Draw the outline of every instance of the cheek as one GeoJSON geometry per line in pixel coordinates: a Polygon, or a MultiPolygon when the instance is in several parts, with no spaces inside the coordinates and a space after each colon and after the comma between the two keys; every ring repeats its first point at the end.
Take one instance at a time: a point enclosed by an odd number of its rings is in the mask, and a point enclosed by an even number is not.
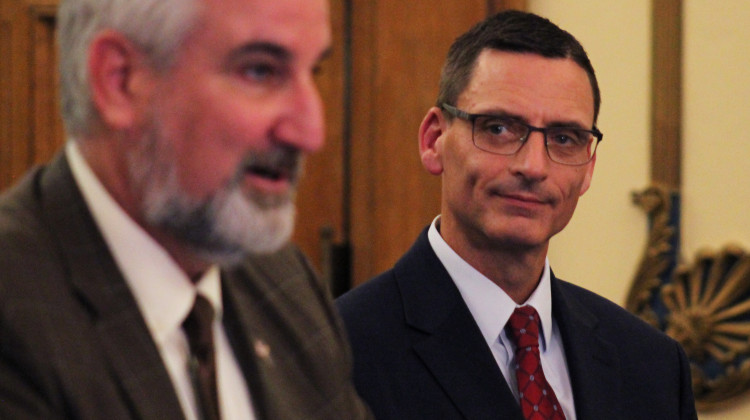
{"type": "Polygon", "coordinates": [[[204,150],[209,154],[208,159],[212,153],[220,154],[223,152],[233,154],[241,153],[242,149],[255,145],[263,132],[268,129],[268,124],[263,125],[264,121],[270,121],[268,107],[261,106],[231,84],[221,79],[209,78],[188,82],[195,87],[186,89],[182,87],[172,88],[171,93],[165,92],[160,108],[167,123],[176,135],[175,142],[185,143],[180,147],[204,150]]]}
{"type": "Polygon", "coordinates": [[[195,76],[193,81],[186,86],[173,81],[163,87],[154,98],[152,105],[154,122],[159,128],[159,140],[166,143],[173,152],[174,163],[181,187],[194,198],[203,198],[227,183],[235,173],[238,164],[247,151],[248,138],[256,134],[252,130],[253,126],[245,115],[251,115],[246,108],[237,105],[237,95],[227,91],[211,81],[195,76]]]}
{"type": "Polygon", "coordinates": [[[579,199],[583,192],[584,183],[583,176],[579,176],[568,180],[565,187],[561,188],[561,195],[563,198],[562,203],[563,211],[567,217],[571,217],[577,205],[579,199]]]}
{"type": "Polygon", "coordinates": [[[174,154],[175,163],[180,182],[185,191],[196,198],[201,198],[213,194],[215,190],[229,182],[234,175],[239,163],[244,155],[243,151],[234,144],[235,131],[214,115],[208,110],[202,110],[198,107],[182,108],[183,114],[173,113],[171,117],[165,115],[163,119],[164,125],[164,131],[161,141],[169,142],[174,154]]]}
{"type": "Polygon", "coordinates": [[[584,171],[575,180],[573,183],[573,187],[571,192],[575,197],[576,202],[585,192],[588,188],[589,184],[589,179],[584,171]]]}
{"type": "Polygon", "coordinates": [[[459,194],[461,198],[466,200],[470,199],[472,192],[481,180],[483,172],[481,162],[464,151],[449,144],[446,151],[443,156],[443,184],[454,194],[459,194]]]}

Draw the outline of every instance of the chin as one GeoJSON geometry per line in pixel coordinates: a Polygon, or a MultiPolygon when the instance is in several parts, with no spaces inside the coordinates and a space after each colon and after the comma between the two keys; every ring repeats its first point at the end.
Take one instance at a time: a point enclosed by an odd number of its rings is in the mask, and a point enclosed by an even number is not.
{"type": "Polygon", "coordinates": [[[546,246],[549,240],[550,236],[541,232],[537,232],[533,229],[529,228],[526,229],[520,224],[510,229],[505,229],[487,230],[486,235],[489,242],[502,248],[509,249],[514,248],[520,250],[533,249],[542,246],[546,246]]]}
{"type": "Polygon", "coordinates": [[[267,200],[258,203],[256,199],[250,199],[236,189],[231,193],[225,202],[217,207],[214,213],[213,234],[219,243],[227,244],[229,249],[233,249],[233,259],[237,259],[246,254],[266,254],[276,252],[288,243],[293,231],[296,213],[294,202],[290,200],[279,201],[273,206],[269,206],[267,200]]]}

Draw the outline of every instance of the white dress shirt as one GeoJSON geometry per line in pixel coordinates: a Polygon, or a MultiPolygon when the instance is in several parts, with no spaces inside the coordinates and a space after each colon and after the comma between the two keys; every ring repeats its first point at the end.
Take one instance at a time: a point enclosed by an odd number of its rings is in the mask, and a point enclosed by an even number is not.
{"type": "Polygon", "coordinates": [[[204,295],[211,303],[216,313],[214,324],[214,341],[216,351],[217,383],[221,415],[224,420],[251,420],[255,418],[249,392],[241,370],[229,344],[222,322],[222,302],[219,270],[216,266],[208,270],[195,285],[166,251],[126,214],[105,189],[82,156],[75,141],[69,140],[66,145],[66,154],[74,177],[99,229],[128,285],[133,294],[166,367],[187,420],[199,419],[195,396],[188,369],[189,346],[181,325],[192,308],[196,293],[204,295]]]}
{"type": "MultiPolygon", "coordinates": [[[[505,331],[505,326],[516,307],[523,305],[517,305],[503,290],[460,257],[443,239],[438,231],[439,215],[433,222],[428,231],[428,237],[431,247],[452,278],[484,337],[515,398],[519,399],[515,372],[513,368],[515,364],[515,346],[505,331]]],[[[561,405],[568,420],[576,420],[572,389],[563,344],[556,322],[552,316],[549,261],[545,260],[545,265],[540,283],[524,305],[534,306],[539,314],[541,322],[540,346],[541,364],[546,378],[561,405]]]]}

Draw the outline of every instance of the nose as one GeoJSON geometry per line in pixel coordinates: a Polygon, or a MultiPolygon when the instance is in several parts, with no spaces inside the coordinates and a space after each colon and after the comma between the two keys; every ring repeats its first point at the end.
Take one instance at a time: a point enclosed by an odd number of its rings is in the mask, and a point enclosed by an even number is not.
{"type": "Polygon", "coordinates": [[[287,108],[282,111],[282,117],[275,128],[274,133],[277,140],[290,146],[308,153],[312,153],[318,150],[323,146],[325,135],[324,114],[322,100],[312,74],[301,77],[289,87],[287,100],[281,105],[287,108]]]}
{"type": "Polygon", "coordinates": [[[546,140],[543,133],[532,131],[521,148],[512,159],[511,170],[516,174],[530,180],[541,180],[546,178],[550,162],[546,147],[546,140]]]}

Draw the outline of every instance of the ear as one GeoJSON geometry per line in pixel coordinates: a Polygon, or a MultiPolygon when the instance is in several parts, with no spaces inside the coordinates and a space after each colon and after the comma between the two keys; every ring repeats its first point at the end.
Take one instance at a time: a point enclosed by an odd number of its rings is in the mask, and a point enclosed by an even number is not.
{"type": "Polygon", "coordinates": [[[140,105],[147,99],[148,93],[144,88],[148,86],[143,84],[144,75],[150,76],[151,72],[142,53],[122,34],[112,31],[104,31],[96,36],[89,47],[88,66],[91,93],[93,102],[105,126],[116,130],[129,128],[139,119],[139,112],[145,108],[140,105]]]}
{"type": "Polygon", "coordinates": [[[581,196],[589,189],[591,182],[596,161],[596,152],[591,161],[587,165],[585,177],[580,191],[579,196],[581,196]]]}
{"type": "Polygon", "coordinates": [[[427,171],[433,175],[439,175],[443,173],[442,150],[442,143],[440,140],[444,132],[446,122],[440,110],[436,107],[432,107],[427,113],[422,122],[419,129],[419,149],[422,162],[427,171]]]}

